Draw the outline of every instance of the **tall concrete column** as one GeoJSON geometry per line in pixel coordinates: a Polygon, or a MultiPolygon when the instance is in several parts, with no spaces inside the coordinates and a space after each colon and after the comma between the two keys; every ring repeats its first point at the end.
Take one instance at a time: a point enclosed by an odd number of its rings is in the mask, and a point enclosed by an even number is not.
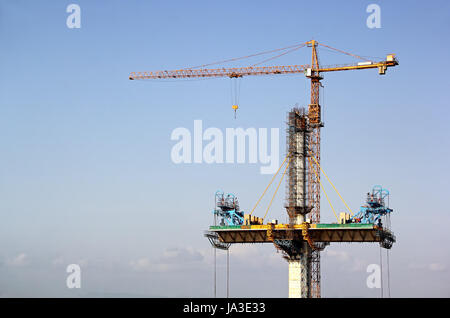
{"type": "Polygon", "coordinates": [[[306,298],[310,297],[310,276],[311,264],[310,260],[311,250],[307,242],[302,242],[301,253],[292,257],[288,260],[289,272],[289,298],[306,298]]]}
{"type": "MultiPolygon", "coordinates": [[[[290,219],[291,225],[297,225],[305,222],[305,216],[310,210],[307,200],[307,149],[310,137],[310,132],[308,128],[307,118],[303,109],[294,109],[288,115],[287,150],[290,156],[291,160],[288,177],[287,202],[286,206],[290,219]]],[[[293,237],[291,243],[291,247],[288,252],[289,282],[289,298],[306,298],[310,297],[311,275],[311,249],[308,243],[298,238],[293,237]]]]}

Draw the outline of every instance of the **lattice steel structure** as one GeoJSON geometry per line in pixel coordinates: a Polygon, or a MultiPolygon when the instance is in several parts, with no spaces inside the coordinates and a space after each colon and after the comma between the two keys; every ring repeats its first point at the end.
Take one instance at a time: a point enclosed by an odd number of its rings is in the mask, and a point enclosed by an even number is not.
{"type": "MultiPolygon", "coordinates": [[[[316,47],[317,47],[317,42],[313,40],[309,44],[312,48],[312,58],[311,63],[312,67],[311,72],[305,75],[311,79],[311,90],[310,103],[308,107],[308,113],[309,123],[312,130],[309,148],[309,155],[316,159],[312,161],[320,165],[320,143],[321,141],[320,130],[323,125],[321,118],[320,93],[321,80],[322,78],[319,72],[319,59],[316,47]]],[[[308,164],[308,196],[311,207],[310,217],[311,223],[320,223],[320,174],[315,174],[314,169],[319,172],[319,168],[308,164]]],[[[315,298],[321,298],[320,282],[321,280],[320,269],[320,250],[314,250],[311,254],[311,293],[310,297],[315,298]]]]}

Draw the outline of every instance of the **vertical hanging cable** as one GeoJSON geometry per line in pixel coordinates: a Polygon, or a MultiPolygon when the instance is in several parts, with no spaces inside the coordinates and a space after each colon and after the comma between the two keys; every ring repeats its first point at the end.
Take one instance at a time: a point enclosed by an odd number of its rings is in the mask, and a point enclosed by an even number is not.
{"type": "Polygon", "coordinates": [[[234,82],[234,102],[233,100],[234,105],[237,105],[237,101],[238,87],[238,78],[237,78],[233,80],[234,82]]]}
{"type": "Polygon", "coordinates": [[[237,78],[230,78],[230,94],[231,104],[234,111],[234,117],[236,120],[236,112],[239,107],[239,102],[240,90],[241,84],[240,77],[235,77],[237,78]]]}
{"type": "Polygon", "coordinates": [[[239,78],[237,78],[237,92],[236,101],[236,105],[239,105],[240,99],[241,83],[241,79],[239,78]]]}
{"type": "Polygon", "coordinates": [[[381,298],[383,298],[383,278],[382,261],[382,248],[380,245],[380,271],[381,287],[381,298]]]}
{"type": "Polygon", "coordinates": [[[241,105],[239,104],[240,102],[240,98],[241,86],[242,82],[241,78],[236,79],[238,80],[238,85],[237,100],[237,105],[241,105]]]}
{"type": "Polygon", "coordinates": [[[387,249],[387,273],[388,289],[388,298],[391,298],[390,289],[390,271],[389,266],[390,268],[389,259],[389,249],[387,249]]]}
{"type": "MultiPolygon", "coordinates": [[[[216,298],[216,249],[213,245],[214,255],[214,298],[216,298]]],[[[214,226],[216,226],[217,222],[217,216],[218,215],[214,214],[214,226]]],[[[217,202],[216,204],[216,210],[217,208],[217,202]]]]}
{"type": "Polygon", "coordinates": [[[234,97],[233,92],[233,80],[234,79],[230,78],[230,102],[232,106],[234,104],[233,95],[234,97]]]}
{"type": "MultiPolygon", "coordinates": [[[[390,287],[390,266],[389,253],[389,249],[386,250],[387,262],[387,278],[388,298],[391,298],[390,287]]],[[[390,214],[387,214],[385,217],[385,224],[386,228],[390,230],[391,227],[390,214]]],[[[388,194],[387,201],[387,205],[389,208],[389,196],[388,194]]]]}
{"type": "Polygon", "coordinates": [[[216,298],[216,248],[213,247],[214,251],[214,298],[216,298]]]}
{"type": "Polygon", "coordinates": [[[227,250],[227,298],[229,298],[229,247],[227,250]]]}

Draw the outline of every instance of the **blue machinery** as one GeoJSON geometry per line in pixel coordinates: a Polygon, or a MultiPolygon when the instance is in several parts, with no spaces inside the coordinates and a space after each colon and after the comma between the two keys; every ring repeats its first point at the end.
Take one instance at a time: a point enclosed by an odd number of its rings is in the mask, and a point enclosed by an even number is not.
{"type": "MultiPolygon", "coordinates": [[[[226,194],[220,190],[215,193],[214,226],[203,234],[210,242],[214,249],[214,296],[216,296],[216,249],[227,251],[227,298],[229,294],[229,247],[235,243],[273,243],[283,254],[287,260],[294,255],[301,254],[303,249],[308,246],[313,250],[321,251],[332,242],[379,242],[380,247],[390,250],[396,240],[395,236],[390,230],[390,215],[393,211],[389,206],[389,191],[376,184],[371,192],[367,193],[366,202],[352,218],[350,214],[342,212],[338,224],[334,223],[314,224],[307,222],[300,224],[295,228],[290,224],[282,224],[276,225],[271,223],[265,224],[260,223],[256,226],[251,224],[247,226],[240,226],[248,221],[248,215],[244,216],[244,212],[240,210],[237,198],[232,194],[226,194]],[[342,224],[346,223],[357,223],[347,226],[342,224]],[[381,225],[382,219],[387,224],[381,225]],[[220,224],[216,224],[219,218],[220,224]]],[[[387,263],[389,272],[389,253],[387,263]]],[[[380,263],[382,262],[380,251],[380,263]]]]}
{"type": "Polygon", "coordinates": [[[232,194],[224,194],[224,191],[218,190],[215,194],[215,208],[213,212],[215,219],[216,224],[216,218],[219,217],[221,218],[220,225],[225,226],[242,225],[244,222],[244,212],[240,210],[238,199],[232,194]]]}
{"type": "MultiPolygon", "coordinates": [[[[389,206],[389,190],[385,189],[381,185],[377,185],[372,188],[372,192],[367,192],[366,204],[361,207],[358,213],[347,221],[349,223],[356,223],[373,224],[381,226],[381,217],[390,215],[393,211],[389,206]]],[[[226,226],[240,225],[244,224],[244,211],[240,210],[238,198],[234,194],[230,193],[225,194],[223,191],[219,190],[215,192],[215,208],[213,212],[216,226],[217,218],[220,218],[220,224],[217,225],[226,226]]]]}
{"type": "Polygon", "coordinates": [[[357,214],[352,217],[351,222],[354,223],[361,223],[381,225],[381,218],[390,214],[393,210],[389,208],[389,190],[385,189],[378,185],[373,187],[372,192],[367,193],[366,204],[360,208],[360,210],[357,214]]]}
{"type": "MultiPolygon", "coordinates": [[[[348,219],[347,223],[352,223],[375,224],[381,226],[381,220],[383,216],[387,216],[394,211],[389,208],[389,191],[383,188],[379,184],[373,187],[371,192],[367,193],[366,204],[362,206],[357,214],[348,219]]],[[[223,191],[219,190],[215,194],[215,208],[213,212],[215,219],[215,225],[217,225],[217,218],[220,218],[220,226],[229,226],[244,225],[244,211],[240,210],[238,199],[233,193],[225,194],[223,191]]]]}

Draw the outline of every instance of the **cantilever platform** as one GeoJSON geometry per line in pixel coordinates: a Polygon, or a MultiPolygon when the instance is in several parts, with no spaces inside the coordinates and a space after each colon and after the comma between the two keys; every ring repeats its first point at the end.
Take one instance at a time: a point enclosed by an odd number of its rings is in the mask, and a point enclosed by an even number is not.
{"type": "Polygon", "coordinates": [[[394,234],[390,231],[372,224],[353,223],[349,224],[311,224],[306,223],[298,225],[280,224],[252,225],[248,226],[244,225],[240,226],[210,226],[210,232],[217,233],[220,241],[224,243],[272,243],[276,240],[305,240],[316,243],[347,242],[379,242],[382,247],[390,249],[396,240],[394,234]]]}

